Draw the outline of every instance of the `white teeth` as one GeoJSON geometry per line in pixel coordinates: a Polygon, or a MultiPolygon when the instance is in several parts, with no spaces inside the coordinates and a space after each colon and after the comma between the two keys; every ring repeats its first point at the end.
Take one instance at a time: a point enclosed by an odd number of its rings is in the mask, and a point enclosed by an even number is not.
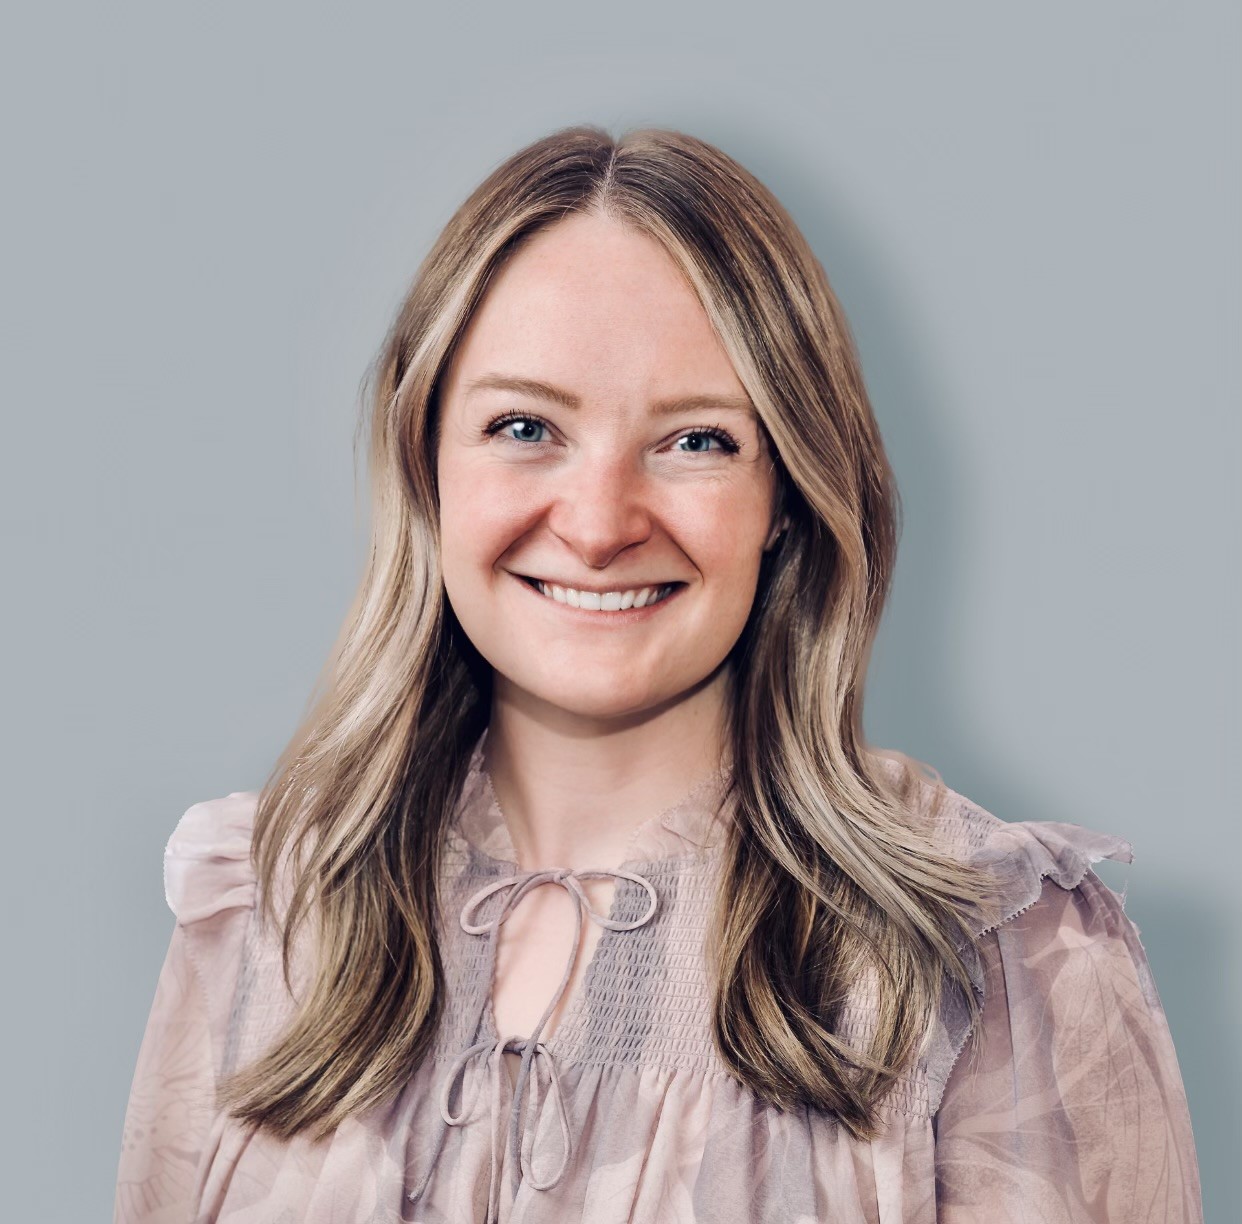
{"type": "Polygon", "coordinates": [[[649,587],[621,592],[616,591],[603,593],[579,591],[572,588],[563,588],[554,584],[550,587],[545,583],[536,581],[536,585],[543,595],[570,606],[590,610],[614,611],[649,606],[665,598],[673,589],[674,583],[655,588],[649,587]]]}

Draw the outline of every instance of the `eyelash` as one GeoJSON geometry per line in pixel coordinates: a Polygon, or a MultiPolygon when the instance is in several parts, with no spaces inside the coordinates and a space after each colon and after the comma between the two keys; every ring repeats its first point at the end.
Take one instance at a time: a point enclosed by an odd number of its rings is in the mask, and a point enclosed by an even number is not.
{"type": "MultiPolygon", "coordinates": [[[[735,454],[740,450],[740,445],[734,436],[721,425],[712,425],[686,430],[680,437],[696,435],[708,436],[720,442],[726,453],[735,454]]],[[[547,421],[537,415],[529,413],[509,412],[491,420],[484,430],[485,436],[492,436],[506,425],[516,421],[532,422],[550,430],[551,426],[547,421]]],[[[509,439],[524,445],[538,445],[532,442],[523,443],[517,439],[509,439]]],[[[702,452],[683,452],[687,453],[704,453],[702,452]]]]}

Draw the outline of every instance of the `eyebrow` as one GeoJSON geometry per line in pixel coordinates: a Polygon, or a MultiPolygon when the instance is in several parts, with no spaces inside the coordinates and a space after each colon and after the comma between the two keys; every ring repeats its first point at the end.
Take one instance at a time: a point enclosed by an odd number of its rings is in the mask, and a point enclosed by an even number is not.
{"type": "MultiPolygon", "coordinates": [[[[465,391],[466,396],[481,390],[499,390],[551,401],[572,409],[580,408],[581,402],[577,395],[542,380],[493,373],[480,376],[469,383],[465,391]]],[[[652,403],[651,410],[655,416],[712,409],[740,411],[757,418],[757,413],[750,397],[715,393],[704,393],[662,399],[652,403]]]]}

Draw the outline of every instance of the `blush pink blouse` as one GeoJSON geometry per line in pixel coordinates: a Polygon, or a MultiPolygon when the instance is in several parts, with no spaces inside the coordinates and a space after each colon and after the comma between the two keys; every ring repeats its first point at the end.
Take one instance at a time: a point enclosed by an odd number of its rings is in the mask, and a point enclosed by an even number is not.
{"type": "MultiPolygon", "coordinates": [[[[1202,1224],[1202,1207],[1192,1127],[1173,1042],[1137,928],[1089,865],[1103,858],[1132,862],[1129,843],[1069,823],[1002,821],[954,791],[938,817],[937,838],[951,853],[992,868],[1005,890],[1004,919],[979,935],[969,957],[983,1021],[971,1032],[962,1000],[948,991],[918,1059],[881,1104],[882,1133],[869,1143],[853,1140],[831,1117],[805,1107],[782,1113],[726,1073],[712,1046],[703,944],[725,823],[733,813],[724,772],[706,778],[678,805],[638,826],[620,868],[609,914],[593,911],[579,881],[593,872],[522,872],[482,762],[485,731],[474,748],[446,848],[439,939],[446,980],[443,1018],[433,1052],[391,1101],[350,1119],[325,1140],[281,1142],[214,1109],[218,1078],[262,1052],[293,1012],[275,936],[259,931],[249,850],[257,794],[241,791],[189,808],[165,849],[165,895],[176,920],[138,1057],[125,1122],[115,1202],[115,1224],[363,1224],[501,1222],[864,1224],[1081,1224],[1202,1224]],[[560,886],[578,900],[578,936],[590,920],[604,927],[582,983],[550,1037],[540,1033],[569,980],[570,967],[529,1039],[500,1039],[490,1002],[498,925],[532,888],[560,886]],[[505,1048],[523,1055],[515,1087],[503,1065],[505,1048]]],[[[841,1035],[861,1046],[874,1025],[874,983],[859,981],[842,1018],[841,1035]]]]}

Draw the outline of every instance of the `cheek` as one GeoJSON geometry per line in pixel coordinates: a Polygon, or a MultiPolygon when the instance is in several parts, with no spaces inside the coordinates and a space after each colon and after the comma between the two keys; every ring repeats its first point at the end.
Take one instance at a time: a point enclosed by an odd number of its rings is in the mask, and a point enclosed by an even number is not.
{"type": "Polygon", "coordinates": [[[476,568],[480,561],[493,562],[520,536],[530,505],[529,497],[493,471],[483,474],[447,463],[440,469],[440,512],[442,547],[445,557],[445,569],[457,571],[467,565],[476,568]]]}
{"type": "Polygon", "coordinates": [[[758,567],[762,546],[770,526],[771,501],[762,490],[740,483],[714,490],[710,497],[696,496],[686,505],[678,516],[680,532],[687,545],[701,559],[704,569],[736,574],[758,567]]]}

